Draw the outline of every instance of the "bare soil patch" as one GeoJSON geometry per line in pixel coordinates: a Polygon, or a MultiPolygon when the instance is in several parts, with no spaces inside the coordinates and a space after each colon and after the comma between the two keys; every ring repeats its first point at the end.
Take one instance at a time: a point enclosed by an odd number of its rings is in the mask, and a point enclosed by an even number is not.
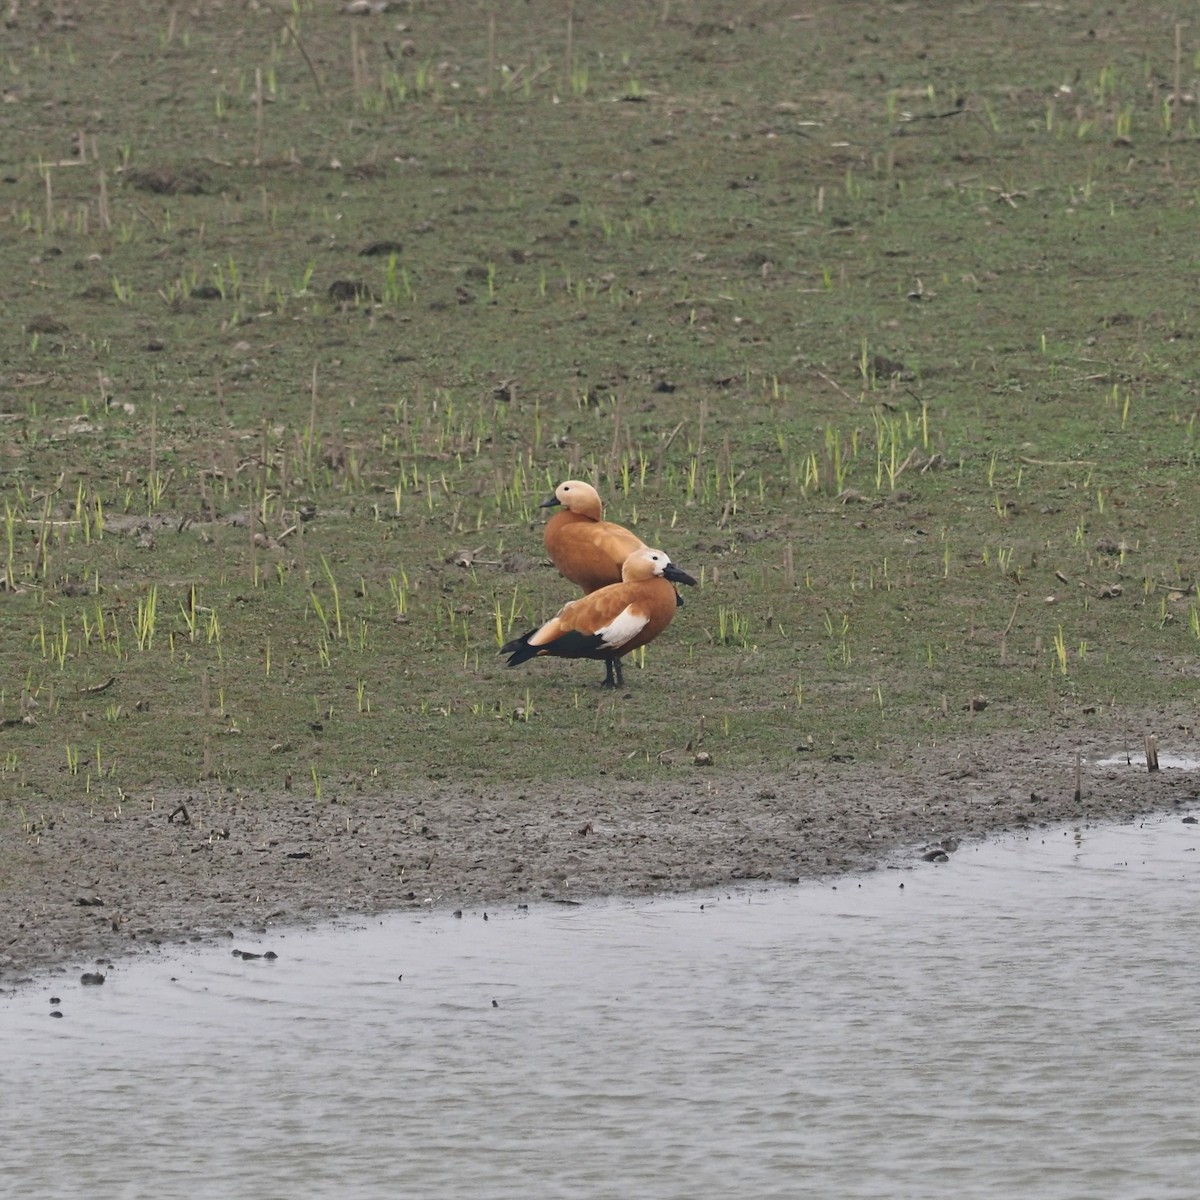
{"type": "MultiPolygon", "coordinates": [[[[595,895],[742,887],[835,876],[894,864],[929,870],[960,842],[1005,832],[1044,830],[1058,824],[1129,820],[1156,810],[1189,812],[1200,794],[1197,777],[1189,771],[1081,764],[1081,799],[1075,799],[1075,755],[1089,756],[1076,737],[1031,735],[918,751],[891,765],[857,761],[803,763],[788,772],[725,775],[701,769],[658,783],[588,787],[532,784],[522,791],[446,785],[407,795],[364,796],[325,806],[287,797],[204,800],[185,793],[129,800],[116,812],[69,807],[0,849],[6,904],[0,916],[0,981],[11,986],[38,969],[228,937],[237,928],[262,931],[337,915],[416,909],[582,901],[595,895]]],[[[1112,747],[1094,746],[1091,756],[1110,755],[1112,747]]]]}

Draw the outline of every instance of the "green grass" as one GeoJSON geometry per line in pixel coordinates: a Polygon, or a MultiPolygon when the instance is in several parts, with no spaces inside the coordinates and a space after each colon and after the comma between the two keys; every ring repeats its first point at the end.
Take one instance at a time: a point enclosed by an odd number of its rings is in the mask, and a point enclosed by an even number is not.
{"type": "Polygon", "coordinates": [[[1197,49],[1187,41],[1177,87],[1174,30],[1190,6],[1100,16],[1082,2],[1038,10],[1001,3],[929,26],[919,12],[759,7],[731,21],[724,5],[613,5],[585,14],[538,2],[509,13],[469,4],[359,20],[302,0],[281,16],[198,7],[148,24],[122,4],[91,5],[75,32],[23,17],[8,35],[0,254],[10,285],[0,368],[2,793],[28,807],[182,784],[333,800],[353,786],[398,790],[429,777],[504,788],[532,778],[647,777],[687,769],[700,740],[720,770],[785,770],[814,753],[895,756],[912,743],[1055,725],[1116,733],[1194,695],[1198,636],[1195,311],[1191,261],[1200,184],[1191,168],[1197,49]],[[630,679],[629,699],[602,693],[597,664],[539,662],[508,672],[495,650],[574,594],[541,560],[538,502],[568,475],[596,479],[610,512],[703,581],[630,679]]]}

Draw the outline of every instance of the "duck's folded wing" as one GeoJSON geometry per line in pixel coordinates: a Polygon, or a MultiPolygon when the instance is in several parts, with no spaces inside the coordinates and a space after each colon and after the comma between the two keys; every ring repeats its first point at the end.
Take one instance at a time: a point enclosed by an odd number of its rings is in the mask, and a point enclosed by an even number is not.
{"type": "Polygon", "coordinates": [[[610,522],[599,522],[589,528],[583,527],[582,532],[589,537],[598,550],[621,562],[631,553],[646,548],[645,543],[628,529],[610,522]]]}
{"type": "Polygon", "coordinates": [[[565,523],[553,529],[548,523],[545,541],[547,551],[559,572],[576,584],[590,591],[621,580],[621,566],[630,553],[645,547],[637,537],[624,528],[608,523],[582,520],[565,523]]]}
{"type": "Polygon", "coordinates": [[[624,608],[618,615],[594,631],[606,648],[616,650],[626,645],[640,634],[650,621],[649,615],[641,610],[641,606],[631,603],[624,608]]]}

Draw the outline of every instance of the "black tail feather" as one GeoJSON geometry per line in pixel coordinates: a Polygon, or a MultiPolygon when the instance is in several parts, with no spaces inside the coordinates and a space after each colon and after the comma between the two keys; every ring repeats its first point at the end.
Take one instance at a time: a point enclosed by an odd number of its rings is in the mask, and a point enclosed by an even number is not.
{"type": "Polygon", "coordinates": [[[546,644],[531,645],[529,640],[538,630],[531,631],[505,644],[499,652],[510,654],[507,665],[514,666],[540,655],[570,658],[602,658],[611,659],[612,655],[599,635],[573,631],[566,633],[546,644]]]}
{"type": "Polygon", "coordinates": [[[500,653],[510,655],[507,665],[511,667],[536,656],[541,648],[529,645],[529,640],[537,630],[531,630],[523,635],[504,644],[501,648],[500,653]]]}

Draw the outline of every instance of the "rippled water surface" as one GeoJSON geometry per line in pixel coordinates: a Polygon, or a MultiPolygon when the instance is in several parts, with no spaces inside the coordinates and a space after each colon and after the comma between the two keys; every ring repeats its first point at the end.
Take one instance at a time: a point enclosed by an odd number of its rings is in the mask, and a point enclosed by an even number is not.
{"type": "Polygon", "coordinates": [[[78,973],[41,980],[0,1001],[0,1194],[17,1196],[534,1198],[948,1197],[1195,1198],[1200,1177],[1197,909],[1200,904],[1199,827],[1174,817],[1142,825],[1053,833],[958,851],[948,863],[754,895],[717,893],[566,908],[430,914],[234,942],[240,949],[276,951],[278,959],[243,960],[222,946],[166,960],[117,962],[103,986],[81,987],[78,973]]]}

